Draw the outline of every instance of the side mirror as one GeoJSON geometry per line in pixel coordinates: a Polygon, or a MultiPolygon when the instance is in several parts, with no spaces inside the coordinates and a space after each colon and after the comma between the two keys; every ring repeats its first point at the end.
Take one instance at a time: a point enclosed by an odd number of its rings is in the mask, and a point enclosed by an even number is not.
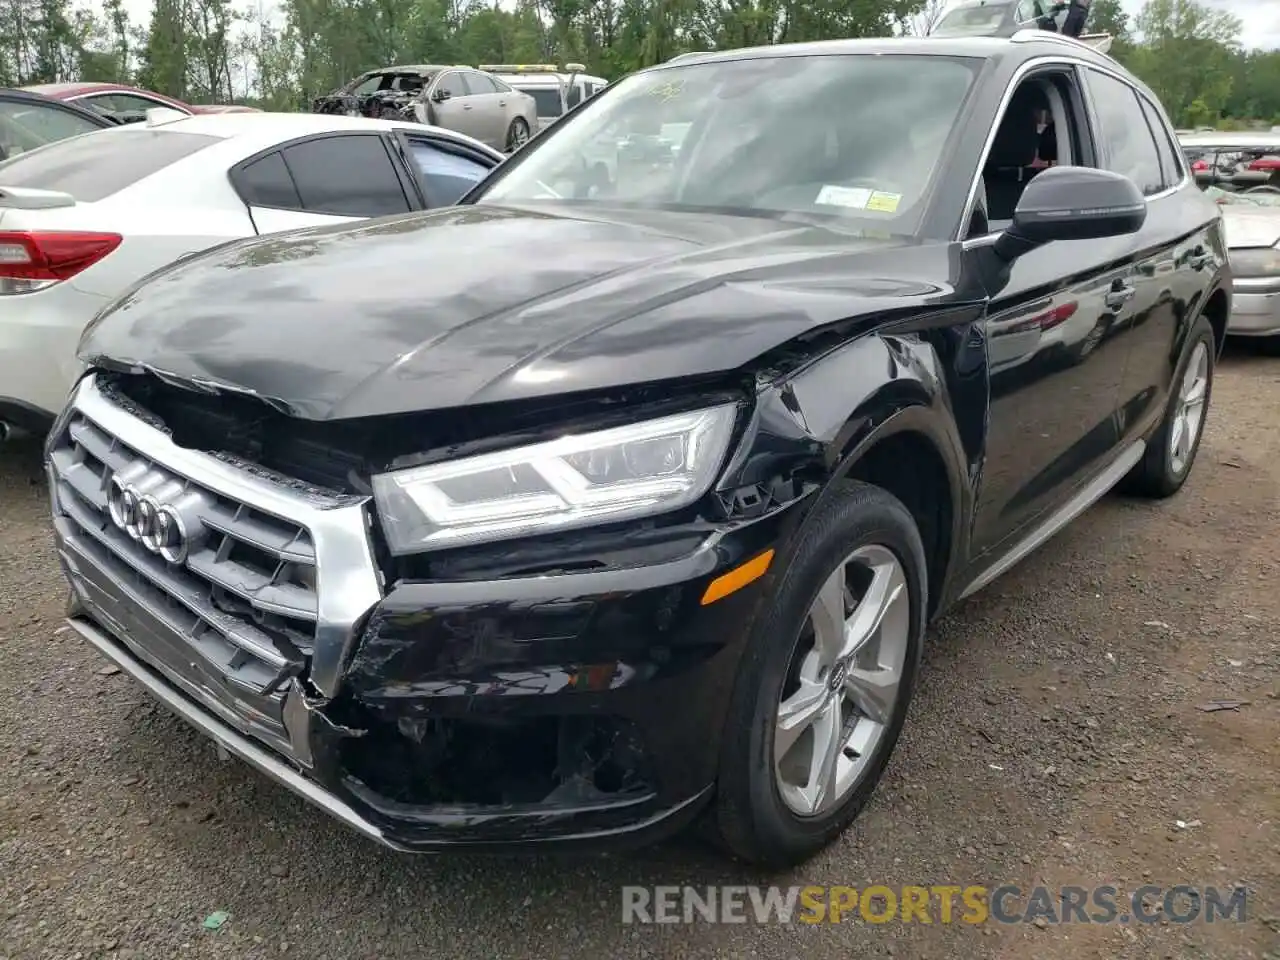
{"type": "Polygon", "coordinates": [[[451,93],[447,89],[437,88],[431,95],[432,102],[438,103],[443,102],[451,98],[451,93]]]}
{"type": "Polygon", "coordinates": [[[1071,166],[1058,166],[1046,169],[1029,182],[1023,192],[1014,212],[1012,224],[995,242],[995,252],[1002,260],[1009,261],[1051,241],[1098,239],[1133,234],[1141,229],[1147,216],[1146,199],[1135,183],[1125,176],[1104,170],[1071,166]]]}

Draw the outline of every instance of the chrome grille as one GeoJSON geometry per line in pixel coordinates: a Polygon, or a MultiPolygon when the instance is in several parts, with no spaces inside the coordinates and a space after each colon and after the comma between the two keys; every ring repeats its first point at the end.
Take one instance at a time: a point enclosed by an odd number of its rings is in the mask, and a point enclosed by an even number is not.
{"type": "Polygon", "coordinates": [[[47,450],[51,495],[60,549],[82,602],[103,619],[140,656],[188,692],[279,749],[288,749],[284,704],[286,681],[307,672],[319,691],[332,696],[359,618],[378,600],[379,588],[369,543],[364,499],[314,490],[208,454],[177,447],[163,430],[126,410],[89,378],[80,385],[47,450]],[[157,510],[178,524],[182,551],[164,551],[154,534],[157,510]],[[138,506],[145,501],[151,525],[142,522],[138,506]]]}

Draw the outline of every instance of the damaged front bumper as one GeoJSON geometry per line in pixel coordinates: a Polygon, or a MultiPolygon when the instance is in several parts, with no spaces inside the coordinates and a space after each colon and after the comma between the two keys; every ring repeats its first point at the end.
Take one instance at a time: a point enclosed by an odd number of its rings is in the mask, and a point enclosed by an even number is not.
{"type": "Polygon", "coordinates": [[[401,582],[382,587],[371,554],[372,524],[362,506],[324,504],[209,454],[176,447],[160,429],[114,403],[91,380],[81,386],[50,437],[49,468],[57,550],[73,590],[69,622],[80,635],[196,728],[273,779],[357,830],[395,849],[420,851],[548,845],[598,848],[646,844],[695,818],[714,787],[722,726],[743,646],[773,578],[763,577],[712,603],[702,602],[709,583],[789,537],[804,503],[731,526],[703,529],[690,550],[649,550],[648,562],[549,575],[401,582]],[[220,532],[181,564],[163,564],[112,517],[107,495],[117,474],[161,505],[176,477],[188,499],[173,501],[220,532]],[[314,612],[315,648],[302,649],[298,625],[314,612]],[[267,561],[279,563],[269,582],[250,582],[267,561]],[[331,560],[337,557],[366,556],[345,569],[331,560]],[[315,576],[298,571],[313,560],[315,576]]]}
{"type": "Polygon", "coordinates": [[[74,590],[69,623],[79,634],[169,708],[230,752],[366,836],[403,851],[560,845],[606,848],[642,845],[678,830],[696,816],[712,792],[721,725],[740,650],[761,595],[750,587],[707,607],[698,603],[707,582],[728,555],[724,544],[679,563],[643,570],[520,581],[411,585],[392,591],[371,616],[336,698],[318,697],[303,676],[289,680],[281,710],[289,746],[273,745],[238,713],[220,707],[208,691],[188,684],[149,649],[126,598],[112,611],[101,572],[63,553],[74,590]],[[563,581],[587,580],[570,591],[563,581]]]}

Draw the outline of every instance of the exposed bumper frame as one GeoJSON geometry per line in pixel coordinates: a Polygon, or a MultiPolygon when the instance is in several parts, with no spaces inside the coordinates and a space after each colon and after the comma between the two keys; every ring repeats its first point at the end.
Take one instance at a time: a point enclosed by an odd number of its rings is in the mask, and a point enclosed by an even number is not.
{"type": "Polygon", "coordinates": [[[74,617],[67,619],[68,625],[103,655],[144,687],[151,696],[217,744],[302,798],[366,836],[394,849],[404,849],[389,839],[381,829],[320,786],[212,714],[194,704],[169,684],[156,672],[131,655],[118,641],[87,619],[74,617]]]}
{"type": "Polygon", "coordinates": [[[387,848],[402,853],[443,853],[453,850],[474,853],[499,853],[531,848],[552,851],[619,849],[638,847],[671,835],[693,821],[711,798],[715,785],[639,820],[619,827],[566,835],[485,841],[444,839],[422,843],[402,842],[317,782],[204,709],[167,682],[163,676],[133,655],[124,644],[86,617],[72,616],[65,621],[76,633],[138,683],[157,701],[219,746],[295,794],[361,834],[387,848]]]}

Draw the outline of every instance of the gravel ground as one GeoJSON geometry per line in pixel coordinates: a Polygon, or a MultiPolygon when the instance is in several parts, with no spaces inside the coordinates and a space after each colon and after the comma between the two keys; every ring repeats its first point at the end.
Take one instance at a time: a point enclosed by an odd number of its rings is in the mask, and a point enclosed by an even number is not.
{"type": "Polygon", "coordinates": [[[209,744],[157,706],[60,626],[64,588],[52,555],[36,449],[18,445],[0,458],[0,958],[325,958],[780,957],[1024,958],[1280,958],[1280,601],[1275,544],[1280,533],[1280,360],[1232,349],[1220,368],[1208,431],[1192,480],[1178,498],[1156,505],[1109,497],[1046,547],[934,628],[921,690],[887,779],[862,818],[836,848],[779,884],[986,884],[1247,885],[1247,922],[1032,926],[912,924],[637,926],[620,923],[622,884],[766,883],[686,840],[624,859],[411,858],[381,850],[327,819],[238,762],[220,762],[209,744]],[[1203,711],[1215,697],[1248,701],[1236,710],[1203,711]],[[203,926],[215,910],[230,915],[216,931],[203,926]]]}

